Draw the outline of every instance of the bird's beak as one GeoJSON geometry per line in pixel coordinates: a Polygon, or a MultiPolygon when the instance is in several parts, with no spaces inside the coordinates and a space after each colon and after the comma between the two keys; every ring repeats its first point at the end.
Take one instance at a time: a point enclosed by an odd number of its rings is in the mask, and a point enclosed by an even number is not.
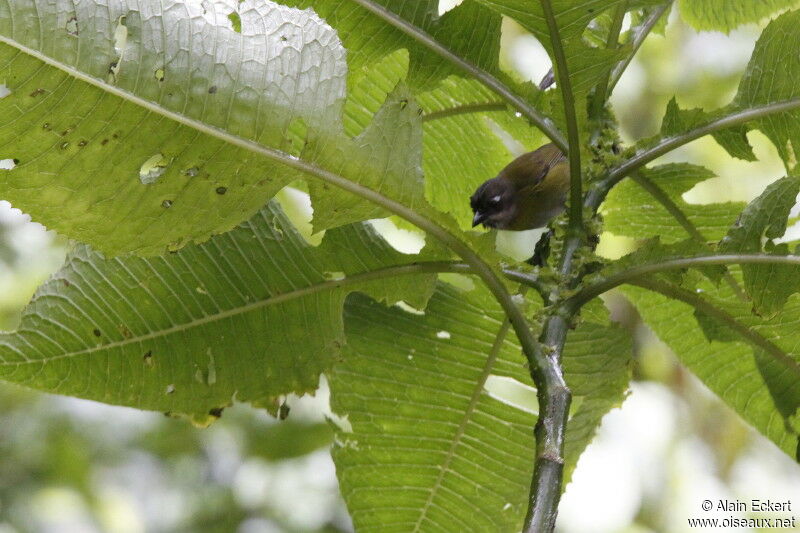
{"type": "Polygon", "coordinates": [[[476,211],[473,218],[472,223],[472,227],[475,227],[483,222],[487,217],[487,216],[479,211],[476,211]]]}

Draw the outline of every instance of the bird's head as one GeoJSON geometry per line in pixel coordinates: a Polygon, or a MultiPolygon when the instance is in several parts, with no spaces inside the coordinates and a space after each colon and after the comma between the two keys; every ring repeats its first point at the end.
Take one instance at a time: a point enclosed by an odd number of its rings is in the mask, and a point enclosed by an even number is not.
{"type": "Polygon", "coordinates": [[[486,227],[501,229],[507,228],[515,216],[516,208],[513,185],[507,178],[497,177],[487,181],[480,186],[470,198],[470,204],[474,215],[472,223],[473,228],[481,223],[486,227]]]}

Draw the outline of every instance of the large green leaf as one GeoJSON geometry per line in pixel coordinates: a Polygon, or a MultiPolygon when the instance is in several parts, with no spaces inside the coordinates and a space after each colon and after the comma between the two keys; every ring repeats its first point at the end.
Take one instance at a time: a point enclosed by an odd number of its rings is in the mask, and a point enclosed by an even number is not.
{"type": "MultiPolygon", "coordinates": [[[[522,410],[499,391],[497,384],[531,383],[514,336],[498,338],[498,332],[505,332],[502,312],[483,289],[464,293],[442,284],[422,316],[387,307],[354,296],[347,302],[345,316],[347,339],[344,361],[335,366],[330,376],[333,411],[346,417],[351,428],[337,430],[333,452],[342,492],[358,530],[399,531],[513,531],[522,528],[533,461],[533,429],[537,408],[532,390],[522,410]]],[[[575,395],[566,446],[567,471],[571,471],[579,455],[593,435],[601,416],[622,400],[628,382],[629,338],[618,328],[608,323],[607,313],[598,304],[579,327],[570,333],[564,359],[567,380],[575,395]]]]}
{"type": "Polygon", "coordinates": [[[0,173],[4,197],[47,226],[112,254],[133,250],[144,254],[179,247],[186,239],[203,240],[213,233],[225,231],[252,215],[295,174],[245,150],[175,121],[175,113],[268,146],[290,150],[291,129],[302,123],[313,131],[335,134],[345,93],[346,57],[335,32],[311,11],[302,12],[267,2],[249,2],[238,5],[242,33],[234,32],[226,15],[238,2],[208,4],[208,10],[199,4],[171,1],[145,6],[128,2],[75,3],[63,1],[44,4],[22,2],[0,3],[0,75],[12,93],[0,101],[0,142],[8,155],[20,161],[12,171],[0,173]]]}
{"type": "MultiPolygon", "coordinates": [[[[654,197],[630,179],[622,182],[612,190],[603,206],[605,229],[615,234],[639,238],[648,238],[659,236],[664,243],[672,243],[686,239],[688,236],[685,230],[663,206],[654,197]]],[[[726,203],[703,205],[689,204],[682,199],[682,195],[698,183],[713,177],[713,173],[705,168],[689,164],[679,163],[664,165],[642,171],[643,176],[664,192],[666,196],[678,206],[708,241],[716,241],[722,238],[743,207],[742,203],[726,203]]]]}
{"type": "Polygon", "coordinates": [[[351,226],[329,231],[319,249],[307,244],[275,205],[269,205],[235,230],[160,258],[121,258],[107,260],[83,245],[72,252],[64,268],[40,289],[25,312],[18,331],[0,336],[0,378],[31,387],[105,402],[188,415],[200,423],[209,421],[219,409],[235,399],[267,406],[278,396],[292,392],[301,393],[316,389],[319,374],[337,360],[343,340],[342,307],[346,294],[357,289],[390,303],[403,299],[423,308],[432,290],[435,274],[388,278],[351,283],[341,277],[425,259],[426,255],[405,255],[393,250],[366,226],[351,226]]]}
{"type": "Polygon", "coordinates": [[[692,291],[674,286],[672,296],[680,296],[683,301],[635,287],[625,288],[624,292],[635,304],[643,319],[697,377],[747,421],[793,458],[798,455],[798,409],[800,405],[800,354],[796,351],[800,341],[797,324],[800,319],[800,299],[794,294],[779,314],[767,319],[753,315],[749,305],[730,293],[724,283],[718,288],[706,281],[695,278],[692,291]],[[712,336],[715,342],[709,342],[706,336],[713,324],[718,334],[712,336]]]}
{"type": "MultiPolygon", "coordinates": [[[[800,47],[800,11],[791,11],[780,16],[769,24],[760,36],[739,87],[733,106],[739,110],[777,102],[800,99],[800,88],[796,82],[800,71],[800,57],[796,54],[786,52],[800,47]]],[[[752,127],[759,129],[774,143],[783,159],[792,167],[796,164],[796,152],[800,146],[800,110],[794,110],[768,116],[751,123],[752,127]]]]}

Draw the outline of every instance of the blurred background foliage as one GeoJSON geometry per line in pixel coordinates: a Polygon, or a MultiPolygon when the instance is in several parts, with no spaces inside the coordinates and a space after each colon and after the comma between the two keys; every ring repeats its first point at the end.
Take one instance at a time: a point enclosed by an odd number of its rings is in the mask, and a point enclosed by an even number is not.
{"type": "MultiPolygon", "coordinates": [[[[225,410],[221,419],[205,430],[163,415],[36,393],[0,383],[0,532],[282,532],[347,531],[352,528],[338,493],[334,468],[327,451],[332,439],[325,383],[315,397],[288,398],[289,418],[279,421],[241,404],[225,410]]],[[[636,333],[634,384],[625,403],[606,417],[597,438],[582,457],[561,504],[559,532],[688,532],[687,518],[703,516],[699,503],[704,499],[788,499],[800,507],[800,467],[745,424],[679,365],[673,354],[647,330],[624,299],[613,294],[606,300],[616,318],[636,333]]],[[[624,139],[629,142],[657,133],[668,100],[675,95],[681,108],[701,107],[710,110],[730,102],[761,28],[751,24],[726,33],[692,31],[673,12],[663,34],[649,37],[610,99],[624,139]]],[[[68,243],[35,224],[5,202],[0,202],[0,327],[11,330],[37,285],[60,266],[68,243]]],[[[685,199],[693,203],[727,200],[750,200],[784,172],[774,148],[759,132],[748,134],[760,161],[750,163],[730,158],[711,138],[700,139],[671,154],[665,161],[693,161],[713,170],[718,175],[687,193],[685,199]]],[[[540,44],[509,20],[503,24],[502,64],[522,77],[539,81],[551,65],[540,44]]],[[[605,233],[599,251],[612,258],[623,254],[636,244],[605,233]]],[[[282,194],[282,203],[300,220],[309,212],[303,194],[282,194]]],[[[396,231],[388,238],[411,240],[417,237],[396,231]]]]}

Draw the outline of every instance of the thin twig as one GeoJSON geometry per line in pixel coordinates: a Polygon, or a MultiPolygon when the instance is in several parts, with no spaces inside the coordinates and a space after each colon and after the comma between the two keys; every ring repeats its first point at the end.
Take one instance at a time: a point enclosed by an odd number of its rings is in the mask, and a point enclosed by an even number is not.
{"type": "Polygon", "coordinates": [[[538,86],[541,91],[545,91],[555,83],[555,74],[552,66],[545,75],[540,82],[538,86]]]}
{"type": "Polygon", "coordinates": [[[692,267],[696,268],[706,266],[738,264],[786,264],[800,266],[800,256],[785,256],[761,254],[719,254],[711,255],[670,259],[656,263],[637,265],[622,271],[613,274],[598,282],[584,287],[577,293],[564,302],[565,307],[572,309],[577,309],[592,299],[614,288],[626,283],[631,283],[645,276],[661,272],[692,267]]]}
{"type": "Polygon", "coordinates": [[[767,116],[800,108],[800,97],[790,100],[768,104],[738,111],[711,121],[675,136],[664,138],[655,145],[640,151],[632,157],[614,169],[587,194],[586,205],[596,209],[613,186],[625,177],[655,159],[679,147],[704,136],[733,126],[740,125],[767,116]]]}
{"type": "MultiPolygon", "coordinates": [[[[625,14],[627,10],[628,1],[624,0],[618,4],[614,11],[614,14],[607,38],[606,47],[609,50],[614,50],[618,48],[619,44],[619,38],[625,14]]],[[[609,94],[608,87],[612,69],[608,69],[597,83],[595,93],[592,102],[592,113],[594,117],[598,117],[606,103],[607,95],[609,94]]]]}
{"type": "Polygon", "coordinates": [[[570,198],[569,225],[571,233],[578,234],[583,233],[582,206],[582,192],[580,146],[580,140],[573,92],[565,53],[561,41],[558,27],[550,0],[540,0],[549,31],[551,44],[554,56],[554,64],[562,97],[567,128],[568,147],[567,149],[570,167],[570,198]]]}
{"type": "Polygon", "coordinates": [[[506,101],[515,109],[525,116],[560,148],[566,150],[567,145],[563,135],[558,129],[552,119],[539,112],[524,99],[515,93],[506,85],[493,75],[459,56],[448,49],[426,32],[410,23],[384,7],[371,0],[350,0],[404,33],[482,83],[506,101]]]}
{"type": "Polygon", "coordinates": [[[651,13],[644,21],[644,22],[631,31],[633,35],[631,42],[632,49],[630,53],[613,68],[611,74],[608,86],[608,92],[611,93],[620,79],[647,36],[658,21],[671,6],[672,2],[671,0],[666,3],[653,9],[651,13]]]}

